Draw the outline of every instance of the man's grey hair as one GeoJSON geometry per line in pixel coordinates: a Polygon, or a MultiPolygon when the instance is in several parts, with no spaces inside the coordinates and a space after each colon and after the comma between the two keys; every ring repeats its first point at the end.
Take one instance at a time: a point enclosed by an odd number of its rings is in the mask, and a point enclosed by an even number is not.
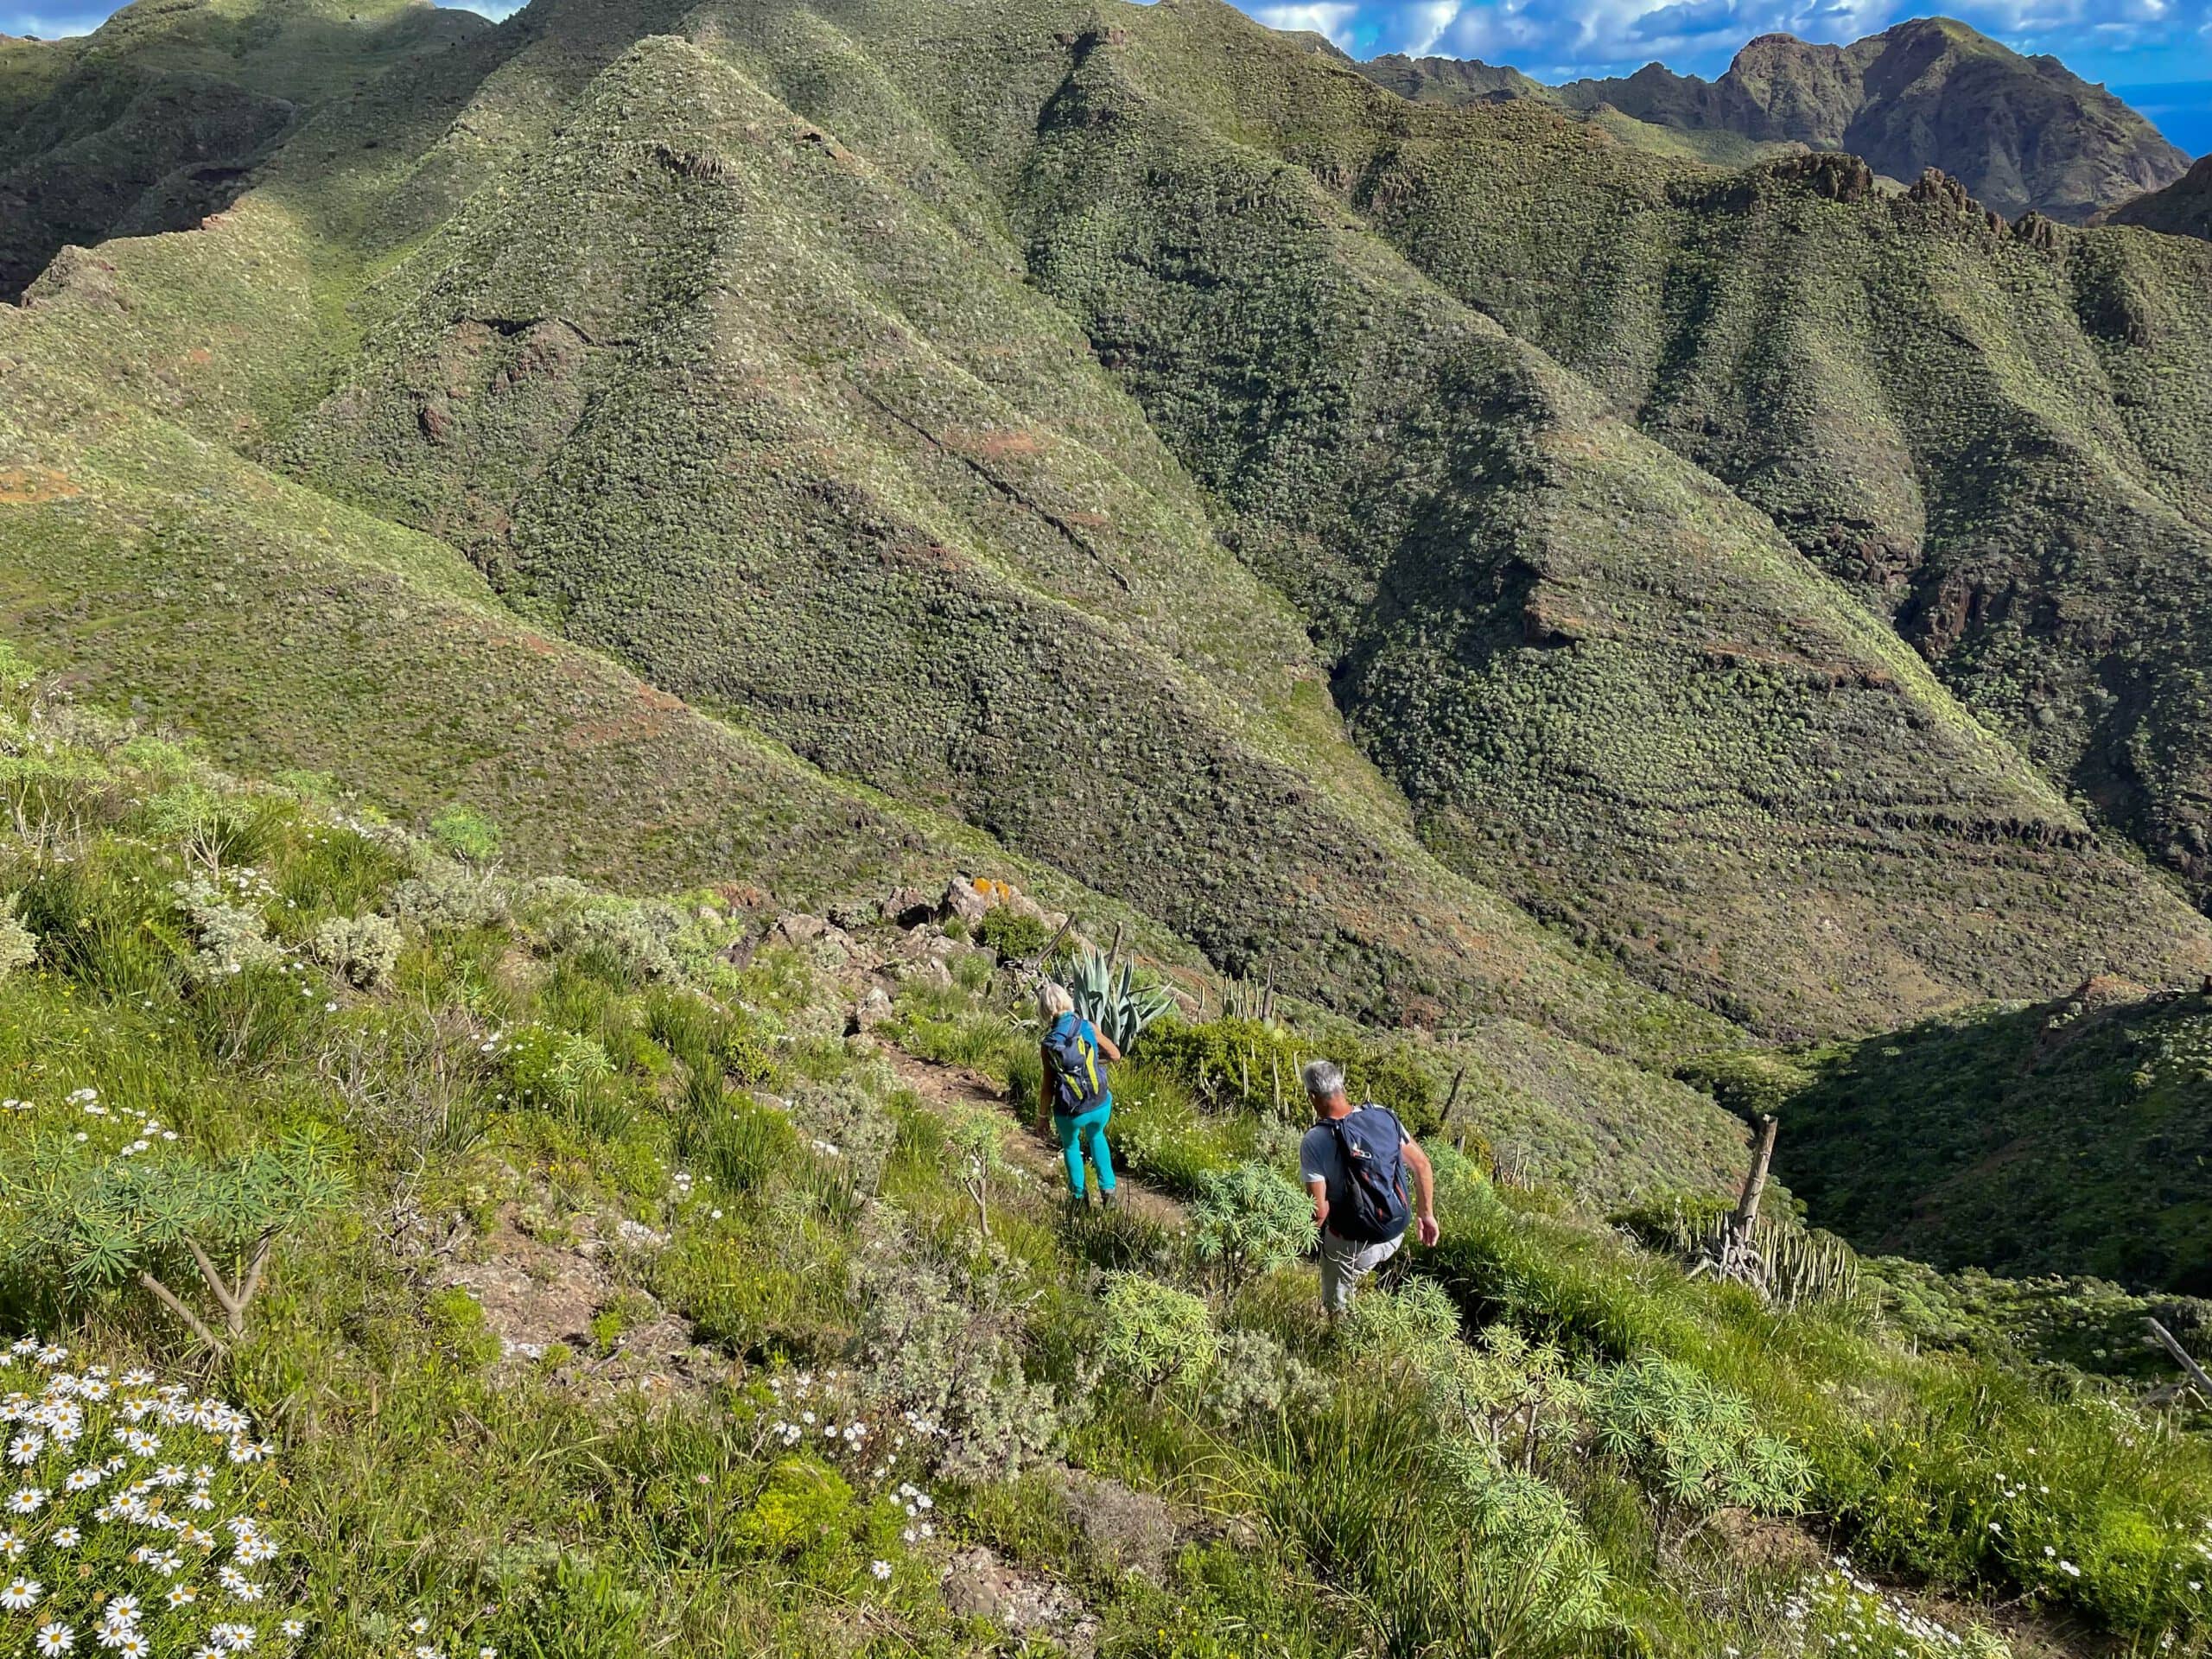
{"type": "Polygon", "coordinates": [[[1309,1098],[1319,1101],[1332,1099],[1344,1089],[1344,1077],[1342,1069],[1337,1063],[1325,1059],[1318,1059],[1304,1065],[1301,1075],[1309,1098]]]}

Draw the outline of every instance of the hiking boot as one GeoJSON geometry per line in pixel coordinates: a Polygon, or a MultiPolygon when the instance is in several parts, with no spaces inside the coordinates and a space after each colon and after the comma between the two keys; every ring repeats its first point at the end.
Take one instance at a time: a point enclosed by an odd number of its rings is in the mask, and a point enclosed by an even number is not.
{"type": "Polygon", "coordinates": [[[1117,1188],[1101,1188],[1099,1194],[1099,1205],[1102,1209],[1116,1209],[1120,1207],[1117,1188]]]}

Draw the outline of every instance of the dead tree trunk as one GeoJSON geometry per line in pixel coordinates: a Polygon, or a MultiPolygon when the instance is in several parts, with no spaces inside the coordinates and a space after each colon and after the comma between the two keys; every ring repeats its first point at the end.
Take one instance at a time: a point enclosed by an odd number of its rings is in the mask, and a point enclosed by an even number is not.
{"type": "Polygon", "coordinates": [[[1720,1236],[1692,1270],[1692,1277],[1709,1273],[1717,1279],[1735,1281],[1764,1291],[1765,1266],[1755,1243],[1758,1217],[1778,1130],[1778,1120],[1771,1115],[1761,1115],[1755,1128],[1751,1160],[1736,1207],[1721,1226],[1720,1236]]]}
{"type": "Polygon", "coordinates": [[[1730,1224],[1730,1233],[1736,1238],[1747,1241],[1755,1229],[1778,1132],[1778,1121],[1773,1115],[1762,1115],[1758,1122],[1752,1160],[1730,1224]]]}
{"type": "Polygon", "coordinates": [[[2146,1318],[2145,1323],[2152,1337],[2183,1369],[2207,1402],[2212,1402],[2212,1380],[2162,1323],[2154,1318],[2146,1318]]]}

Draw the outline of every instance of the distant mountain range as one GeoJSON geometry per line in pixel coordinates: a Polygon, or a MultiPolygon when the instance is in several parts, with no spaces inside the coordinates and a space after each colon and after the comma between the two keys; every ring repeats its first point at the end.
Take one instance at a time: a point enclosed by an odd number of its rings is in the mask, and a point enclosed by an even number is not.
{"type": "Polygon", "coordinates": [[[1625,79],[1587,79],[1549,88],[1516,70],[1445,59],[1387,56],[1359,67],[1378,82],[1415,101],[1446,104],[1535,97],[1586,115],[1609,111],[1662,130],[1854,154],[1902,185],[1931,168],[1956,178],[1980,202],[2011,219],[2031,210],[2069,223],[2182,178],[2190,158],[2125,103],[2048,56],[2024,57],[1953,19],[1911,20],[1846,47],[1811,44],[1779,34],[1752,40],[1716,82],[1676,73],[1655,62],[1625,79]]]}

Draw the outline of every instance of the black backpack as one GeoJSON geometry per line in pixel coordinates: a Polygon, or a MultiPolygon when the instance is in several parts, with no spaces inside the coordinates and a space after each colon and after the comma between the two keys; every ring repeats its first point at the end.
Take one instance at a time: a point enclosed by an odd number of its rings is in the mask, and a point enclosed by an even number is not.
{"type": "Polygon", "coordinates": [[[1055,1109],[1065,1116],[1078,1116],[1096,1108],[1109,1094],[1109,1065],[1098,1050],[1084,1039],[1081,1016],[1071,1012],[1059,1016],[1043,1040],[1043,1051],[1055,1074],[1055,1109]]]}
{"type": "Polygon", "coordinates": [[[1329,1122],[1345,1175],[1341,1199],[1333,1195],[1326,1227],[1340,1238],[1355,1243],[1382,1243],[1402,1236],[1411,1218],[1411,1207],[1406,1193],[1402,1154],[1405,1137],[1396,1117],[1385,1109],[1370,1105],[1329,1122]]]}

